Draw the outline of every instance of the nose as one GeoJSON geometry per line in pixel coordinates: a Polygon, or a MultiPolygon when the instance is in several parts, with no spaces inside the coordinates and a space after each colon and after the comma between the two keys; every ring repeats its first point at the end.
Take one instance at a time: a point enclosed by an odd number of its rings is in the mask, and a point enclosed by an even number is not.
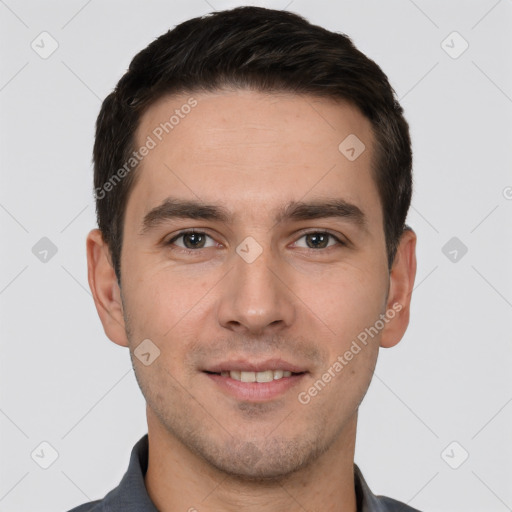
{"type": "Polygon", "coordinates": [[[294,321],[296,313],[293,297],[289,267],[284,263],[279,261],[268,247],[253,261],[249,258],[244,258],[242,252],[233,254],[233,267],[223,280],[223,286],[217,311],[219,324],[223,327],[241,334],[269,334],[278,332],[290,326],[294,321]]]}

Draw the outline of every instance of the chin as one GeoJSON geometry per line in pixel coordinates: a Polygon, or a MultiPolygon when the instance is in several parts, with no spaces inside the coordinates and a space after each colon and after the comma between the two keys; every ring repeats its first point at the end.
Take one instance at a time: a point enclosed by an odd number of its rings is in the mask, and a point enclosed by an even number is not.
{"type": "Polygon", "coordinates": [[[307,467],[324,452],[325,448],[311,440],[303,438],[299,441],[275,439],[270,440],[264,439],[257,442],[250,442],[242,441],[238,443],[232,440],[224,445],[222,449],[215,450],[210,443],[207,448],[203,446],[195,446],[196,454],[200,456],[211,466],[221,472],[229,475],[235,479],[251,482],[266,482],[273,481],[277,483],[307,467]]]}

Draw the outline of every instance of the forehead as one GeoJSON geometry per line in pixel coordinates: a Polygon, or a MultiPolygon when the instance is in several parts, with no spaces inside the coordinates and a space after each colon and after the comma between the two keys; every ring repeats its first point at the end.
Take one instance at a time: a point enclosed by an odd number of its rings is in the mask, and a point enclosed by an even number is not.
{"type": "Polygon", "coordinates": [[[370,122],[350,103],[305,95],[266,93],[244,90],[174,95],[163,98],[151,106],[142,117],[136,135],[136,147],[152,146],[135,171],[140,174],[128,200],[127,213],[135,221],[170,196],[224,204],[242,217],[264,217],[266,211],[274,211],[285,202],[330,196],[358,204],[366,204],[367,213],[378,217],[380,211],[378,193],[372,176],[373,134],[370,122]],[[363,147],[362,153],[354,159],[354,151],[360,152],[363,147]]]}

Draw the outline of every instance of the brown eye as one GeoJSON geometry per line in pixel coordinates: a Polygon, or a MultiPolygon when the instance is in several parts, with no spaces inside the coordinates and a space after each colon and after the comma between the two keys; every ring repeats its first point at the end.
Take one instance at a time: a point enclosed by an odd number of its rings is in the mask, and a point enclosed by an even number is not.
{"type": "Polygon", "coordinates": [[[314,250],[325,249],[337,244],[340,245],[345,245],[339,238],[328,232],[316,231],[303,234],[299,240],[304,238],[306,241],[306,246],[305,248],[314,250]],[[330,243],[331,240],[335,243],[330,243]]]}
{"type": "Polygon", "coordinates": [[[212,238],[204,232],[190,231],[186,231],[180,233],[168,241],[166,245],[177,245],[177,247],[187,250],[192,250],[201,249],[214,246],[215,244],[208,246],[205,245],[207,238],[212,238]],[[181,238],[182,240],[182,245],[174,243],[181,238]]]}

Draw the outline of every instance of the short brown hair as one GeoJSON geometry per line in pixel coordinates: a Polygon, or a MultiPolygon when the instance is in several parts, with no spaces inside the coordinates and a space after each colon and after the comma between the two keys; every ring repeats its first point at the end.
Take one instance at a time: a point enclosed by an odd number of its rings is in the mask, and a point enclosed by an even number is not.
{"type": "Polygon", "coordinates": [[[388,263],[391,267],[403,230],[412,195],[412,154],[408,123],[385,74],[376,63],[360,52],[346,35],[329,31],[291,12],[255,7],[238,7],[185,21],[159,37],[133,58],[128,70],[104,101],[97,120],[93,159],[97,220],[104,239],[109,247],[115,272],[119,283],[121,279],[120,265],[124,219],[127,200],[137,175],[136,171],[125,173],[119,180],[119,173],[134,151],[135,136],[141,117],[148,107],[165,95],[199,91],[214,91],[228,87],[269,92],[288,92],[345,100],[356,106],[371,122],[376,141],[373,173],[382,204],[388,263]]]}

